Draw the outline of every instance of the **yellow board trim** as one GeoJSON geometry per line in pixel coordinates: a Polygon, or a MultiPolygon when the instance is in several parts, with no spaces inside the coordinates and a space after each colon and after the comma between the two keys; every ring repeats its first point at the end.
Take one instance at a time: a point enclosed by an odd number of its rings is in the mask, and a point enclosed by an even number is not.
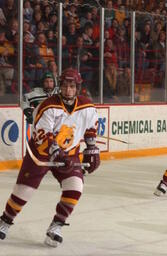
{"type": "MultiPolygon", "coordinates": [[[[167,147],[162,147],[164,148],[154,148],[138,150],[133,150],[114,152],[102,152],[100,155],[101,160],[105,160],[122,159],[129,158],[154,156],[163,155],[167,154],[167,147]]],[[[4,161],[0,162],[0,171],[6,171],[10,169],[20,169],[22,162],[22,160],[11,160],[9,161],[4,161]]],[[[80,159],[82,162],[82,154],[80,154],[80,159]]]]}
{"type": "Polygon", "coordinates": [[[0,171],[2,171],[10,169],[20,169],[22,162],[22,160],[10,160],[8,161],[1,161],[0,164],[0,171]]]}
{"type": "Polygon", "coordinates": [[[78,200],[73,199],[71,198],[61,197],[61,201],[67,203],[69,203],[75,205],[77,204],[78,200]]]}
{"type": "Polygon", "coordinates": [[[100,156],[101,160],[106,160],[119,159],[132,158],[139,157],[143,157],[154,156],[163,155],[167,154],[167,149],[166,147],[164,148],[153,148],[149,149],[135,150],[124,151],[114,152],[102,152],[100,156]]]}

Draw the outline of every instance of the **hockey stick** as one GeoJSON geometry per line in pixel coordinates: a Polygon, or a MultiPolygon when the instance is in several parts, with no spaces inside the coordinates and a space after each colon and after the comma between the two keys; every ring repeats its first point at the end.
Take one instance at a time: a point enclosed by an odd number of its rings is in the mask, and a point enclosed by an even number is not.
{"type": "MultiPolygon", "coordinates": [[[[36,157],[31,150],[27,141],[26,142],[26,146],[29,154],[34,163],[39,166],[57,167],[65,166],[66,165],[62,162],[47,162],[41,161],[38,159],[36,157]]],[[[75,168],[76,167],[78,166],[85,167],[90,167],[90,164],[88,163],[74,163],[75,168]]]]}
{"type": "Polygon", "coordinates": [[[126,141],[114,138],[105,136],[97,135],[97,137],[103,138],[116,141],[126,144],[133,144],[126,141]]]}

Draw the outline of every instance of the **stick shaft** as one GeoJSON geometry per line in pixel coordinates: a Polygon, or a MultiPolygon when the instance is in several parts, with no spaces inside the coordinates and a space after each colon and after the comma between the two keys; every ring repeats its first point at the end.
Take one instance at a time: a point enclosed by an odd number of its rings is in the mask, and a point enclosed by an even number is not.
{"type": "MultiPolygon", "coordinates": [[[[28,143],[26,140],[26,146],[29,154],[34,163],[39,166],[57,167],[65,166],[66,165],[62,162],[47,162],[41,161],[38,159],[37,158],[33,153],[30,148],[28,143]]],[[[88,163],[74,163],[74,164],[75,167],[79,166],[84,167],[88,167],[91,165],[88,163]]]]}
{"type": "Polygon", "coordinates": [[[98,135],[97,134],[98,137],[107,139],[120,142],[126,144],[132,144],[128,142],[123,140],[118,139],[111,137],[104,136],[98,135]]]}

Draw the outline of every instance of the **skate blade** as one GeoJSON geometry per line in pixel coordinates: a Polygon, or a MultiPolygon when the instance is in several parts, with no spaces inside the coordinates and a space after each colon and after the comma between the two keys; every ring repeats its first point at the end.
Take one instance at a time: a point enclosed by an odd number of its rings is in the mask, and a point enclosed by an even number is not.
{"type": "Polygon", "coordinates": [[[0,231],[0,239],[3,240],[6,238],[6,234],[0,231]]]}
{"type": "Polygon", "coordinates": [[[154,195],[158,196],[159,197],[165,195],[163,194],[166,194],[161,191],[157,189],[156,189],[154,193],[154,195]]]}
{"type": "Polygon", "coordinates": [[[46,236],[44,243],[45,244],[48,246],[53,247],[58,247],[60,243],[57,241],[53,240],[48,236],[46,236]]]}

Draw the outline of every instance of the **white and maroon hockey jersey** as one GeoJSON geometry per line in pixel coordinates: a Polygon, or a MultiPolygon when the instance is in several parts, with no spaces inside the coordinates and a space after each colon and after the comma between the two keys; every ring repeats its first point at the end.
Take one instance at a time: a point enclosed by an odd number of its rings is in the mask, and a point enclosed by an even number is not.
{"type": "Polygon", "coordinates": [[[73,111],[69,113],[64,104],[60,95],[54,95],[47,99],[38,106],[34,113],[34,122],[33,127],[32,138],[30,144],[32,151],[35,146],[35,150],[39,157],[48,157],[49,141],[53,142],[54,139],[59,146],[65,150],[70,155],[76,154],[79,150],[80,143],[83,139],[86,133],[88,137],[96,137],[97,124],[98,120],[97,113],[95,106],[88,99],[83,96],[79,96],[76,98],[75,105],[73,111]]]}

